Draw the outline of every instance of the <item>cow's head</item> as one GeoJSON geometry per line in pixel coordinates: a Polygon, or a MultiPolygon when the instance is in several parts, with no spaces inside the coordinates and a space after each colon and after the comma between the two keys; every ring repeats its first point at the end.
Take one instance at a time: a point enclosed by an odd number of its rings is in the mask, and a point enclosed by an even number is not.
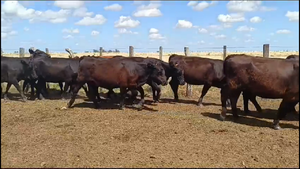
{"type": "Polygon", "coordinates": [[[184,85],[185,84],[184,75],[184,70],[180,68],[180,66],[179,62],[170,62],[169,65],[171,67],[172,73],[172,78],[176,78],[178,80],[180,85],[184,85]]]}
{"type": "Polygon", "coordinates": [[[51,56],[43,51],[42,51],[38,49],[34,50],[30,48],[29,51],[31,59],[32,58],[51,58],[51,56]]]}
{"type": "Polygon", "coordinates": [[[147,69],[151,71],[150,76],[151,80],[152,80],[159,85],[160,85],[160,84],[164,86],[167,85],[167,79],[166,77],[164,68],[159,64],[155,63],[148,63],[147,65],[147,69]]]}
{"type": "Polygon", "coordinates": [[[27,79],[37,79],[38,77],[36,72],[34,68],[33,62],[32,62],[29,60],[23,60],[22,58],[21,63],[23,66],[23,68],[26,80],[27,79]]]}

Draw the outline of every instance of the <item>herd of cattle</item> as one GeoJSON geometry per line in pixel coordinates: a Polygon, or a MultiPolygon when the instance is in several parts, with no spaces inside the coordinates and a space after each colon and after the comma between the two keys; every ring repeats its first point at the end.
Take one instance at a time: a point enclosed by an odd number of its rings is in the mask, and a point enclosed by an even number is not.
{"type": "Polygon", "coordinates": [[[243,91],[244,109],[245,113],[249,113],[248,104],[249,99],[260,113],[262,109],[256,100],[256,96],[272,99],[282,99],[278,112],[274,120],[274,129],[280,129],[279,120],[283,119],[287,113],[295,111],[295,107],[299,100],[299,55],[290,55],[285,59],[256,57],[243,54],[237,54],[229,55],[225,60],[221,60],[197,57],[186,57],[181,55],[173,54],[169,57],[168,63],[158,59],[152,58],[113,56],[101,57],[87,56],[68,58],[53,58],[48,54],[40,50],[29,49],[30,57],[26,58],[16,58],[1,56],[1,83],[7,82],[6,90],[3,96],[5,100],[9,89],[13,84],[19,92],[23,101],[27,101],[23,91],[29,83],[31,87],[31,98],[35,98],[34,89],[36,89],[36,97],[42,100],[47,93],[46,82],[59,83],[63,99],[68,92],[71,93],[71,98],[67,105],[69,109],[74,102],[79,90],[83,88],[87,95],[93,102],[96,109],[101,100],[98,91],[98,87],[109,89],[108,98],[113,93],[113,89],[120,88],[120,109],[124,109],[124,102],[128,91],[131,91],[133,99],[137,96],[137,92],[141,94],[141,99],[137,105],[139,109],[143,109],[144,97],[144,91],[142,87],[146,83],[151,86],[153,94],[153,101],[158,102],[161,95],[161,85],[164,86],[168,84],[168,79],[171,78],[169,83],[174,93],[174,99],[178,102],[178,87],[186,83],[194,85],[204,85],[201,95],[198,101],[198,106],[202,106],[203,99],[209,89],[213,86],[221,89],[221,95],[222,111],[219,119],[224,120],[226,116],[227,106],[231,105],[232,113],[234,118],[238,118],[237,109],[237,99],[243,91]],[[23,90],[17,83],[24,79],[23,90]]]}

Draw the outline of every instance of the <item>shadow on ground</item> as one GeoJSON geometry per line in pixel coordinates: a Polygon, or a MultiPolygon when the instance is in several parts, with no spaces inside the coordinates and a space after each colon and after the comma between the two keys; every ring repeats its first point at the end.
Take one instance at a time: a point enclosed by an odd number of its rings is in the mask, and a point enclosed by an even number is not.
{"type": "MultiPolygon", "coordinates": [[[[273,123],[271,122],[265,121],[255,117],[254,118],[252,117],[242,116],[240,115],[238,119],[234,119],[230,111],[227,112],[226,121],[232,121],[235,123],[251,126],[256,127],[266,127],[271,128],[273,127],[273,123]]],[[[213,113],[207,112],[205,112],[200,114],[204,115],[203,116],[211,118],[218,120],[220,120],[220,114],[213,113]]],[[[283,119],[285,120],[281,120],[280,125],[282,128],[286,128],[299,129],[299,126],[296,126],[292,124],[287,124],[282,122],[287,119],[283,119]]]]}

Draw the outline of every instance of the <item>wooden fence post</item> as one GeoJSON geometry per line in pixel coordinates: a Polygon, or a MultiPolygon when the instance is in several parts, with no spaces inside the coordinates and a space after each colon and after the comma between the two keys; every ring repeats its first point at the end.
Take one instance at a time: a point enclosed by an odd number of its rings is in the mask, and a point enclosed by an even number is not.
{"type": "MultiPolygon", "coordinates": [[[[187,84],[186,91],[186,97],[188,97],[192,96],[192,86],[189,84],[187,84]]],[[[189,55],[189,47],[184,47],[184,53],[187,58],[189,55]]]]}
{"type": "Polygon", "coordinates": [[[159,59],[162,60],[163,60],[163,47],[161,45],[159,48],[159,59]]]}
{"type": "Polygon", "coordinates": [[[263,57],[268,58],[269,58],[269,44],[263,44],[263,57]]]}
{"type": "Polygon", "coordinates": [[[24,57],[25,55],[25,49],[23,48],[19,48],[19,57],[24,57]]]}
{"type": "Polygon", "coordinates": [[[134,47],[133,46],[129,46],[129,57],[134,57],[134,47]]]}
{"type": "Polygon", "coordinates": [[[225,44],[223,47],[223,59],[224,61],[227,55],[227,48],[225,44]]]}
{"type": "Polygon", "coordinates": [[[100,56],[102,56],[103,51],[103,47],[100,47],[99,52],[100,56]]]}
{"type": "Polygon", "coordinates": [[[48,55],[49,53],[49,49],[47,48],[45,48],[45,51],[48,55]]]}

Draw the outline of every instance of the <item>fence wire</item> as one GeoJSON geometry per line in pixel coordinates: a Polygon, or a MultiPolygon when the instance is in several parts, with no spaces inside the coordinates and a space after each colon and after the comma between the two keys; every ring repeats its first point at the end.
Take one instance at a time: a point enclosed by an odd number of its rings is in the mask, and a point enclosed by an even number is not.
{"type": "MultiPolygon", "coordinates": [[[[229,52],[262,52],[263,50],[263,46],[226,46],[226,51],[229,52]]],[[[192,53],[211,52],[223,52],[223,46],[214,46],[212,47],[189,47],[189,51],[192,53]]],[[[270,45],[270,52],[298,52],[300,47],[296,46],[277,46],[279,45],[274,46],[270,45]]],[[[160,47],[154,48],[156,47],[142,47],[136,46],[138,47],[133,47],[134,49],[134,53],[159,53],[160,47]]],[[[103,52],[101,53],[128,53],[129,51],[129,47],[119,47],[107,48],[103,47],[103,52]]],[[[100,52],[100,47],[97,49],[76,49],[78,48],[70,49],[75,53],[73,54],[80,53],[90,53],[99,54],[100,52]]],[[[168,47],[162,47],[163,54],[164,53],[180,53],[184,52],[184,47],[180,48],[168,47]]],[[[4,54],[19,54],[19,49],[5,48],[4,48],[0,51],[4,54]]],[[[59,49],[53,48],[55,49],[48,48],[50,54],[51,53],[67,53],[64,48],[59,49]]],[[[39,48],[40,50],[45,51],[46,51],[46,47],[44,48],[39,48]]],[[[28,49],[25,49],[25,54],[29,53],[28,49]]]]}

